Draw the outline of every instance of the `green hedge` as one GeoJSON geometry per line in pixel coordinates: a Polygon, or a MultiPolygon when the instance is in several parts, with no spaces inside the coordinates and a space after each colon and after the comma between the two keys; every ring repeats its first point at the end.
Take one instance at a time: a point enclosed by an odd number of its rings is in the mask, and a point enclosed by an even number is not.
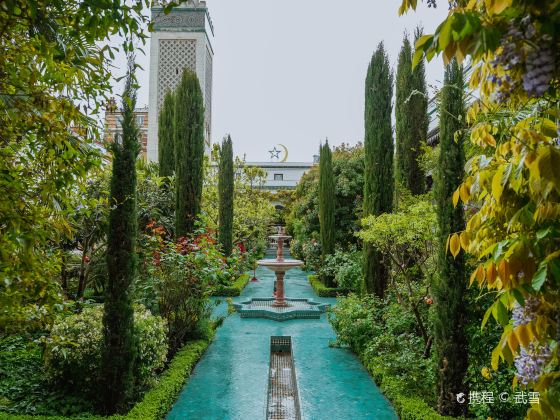
{"type": "Polygon", "coordinates": [[[245,273],[240,276],[232,285],[228,286],[218,286],[213,289],[211,295],[217,297],[224,297],[239,296],[245,287],[248,283],[250,279],[250,275],[245,273]]]}
{"type": "Polygon", "coordinates": [[[407,384],[402,382],[407,380],[405,378],[399,379],[384,374],[383,366],[375,365],[364,360],[362,355],[358,355],[360,359],[382,392],[392,404],[400,420],[451,420],[455,417],[441,416],[434,409],[421,398],[410,394],[407,390],[407,384]]]}
{"type": "Polygon", "coordinates": [[[421,398],[405,394],[392,387],[392,381],[387,377],[381,384],[380,388],[382,392],[391,402],[401,420],[430,420],[434,419],[443,420],[449,420],[454,419],[453,417],[443,416],[440,415],[421,398]]]}
{"type": "Polygon", "coordinates": [[[349,290],[344,288],[332,288],[326,287],[316,275],[309,275],[308,278],[309,281],[316,294],[320,297],[336,297],[340,295],[347,295],[349,292],[349,290]]]}
{"type": "Polygon", "coordinates": [[[211,341],[205,340],[197,340],[188,343],[178,352],[172,360],[168,368],[160,377],[157,385],[145,394],[142,400],[135,405],[127,415],[116,415],[108,417],[96,416],[67,417],[59,416],[45,416],[13,415],[5,413],[0,413],[0,419],[5,420],[101,420],[157,420],[164,419],[171,408],[181,390],[195,365],[207,348],[211,341]]]}

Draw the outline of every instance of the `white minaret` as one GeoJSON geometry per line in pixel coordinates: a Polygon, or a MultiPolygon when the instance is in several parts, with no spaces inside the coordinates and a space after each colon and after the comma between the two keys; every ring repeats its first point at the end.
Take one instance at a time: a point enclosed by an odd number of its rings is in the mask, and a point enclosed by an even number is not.
{"type": "Polygon", "coordinates": [[[169,14],[164,14],[162,6],[153,6],[152,11],[153,30],[150,43],[150,71],[148,132],[147,155],[148,161],[158,161],[158,116],[166,90],[174,90],[182,77],[183,69],[187,68],[195,72],[200,82],[204,99],[205,113],[205,136],[206,148],[210,151],[211,137],[212,75],[213,51],[210,40],[213,30],[212,24],[205,1],[189,0],[186,4],[173,8],[169,14]]]}

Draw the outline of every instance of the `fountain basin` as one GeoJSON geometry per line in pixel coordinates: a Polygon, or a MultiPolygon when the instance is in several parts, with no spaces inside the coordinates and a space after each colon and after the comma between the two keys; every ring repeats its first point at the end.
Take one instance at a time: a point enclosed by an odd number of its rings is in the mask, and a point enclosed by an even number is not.
{"type": "Polygon", "coordinates": [[[322,313],[324,313],[330,305],[324,303],[316,302],[311,299],[299,298],[285,298],[286,306],[274,306],[275,298],[255,298],[239,303],[234,303],[234,306],[242,318],[266,318],[278,321],[294,319],[319,319],[322,313]]]}
{"type": "Polygon", "coordinates": [[[283,234],[274,234],[276,235],[271,235],[267,237],[276,241],[280,241],[279,240],[283,241],[287,239],[291,239],[291,236],[283,234]]]}
{"type": "Polygon", "coordinates": [[[281,259],[283,260],[275,259],[263,259],[256,261],[258,265],[265,267],[275,272],[285,272],[293,268],[299,267],[303,265],[303,261],[294,259],[281,259]]]}

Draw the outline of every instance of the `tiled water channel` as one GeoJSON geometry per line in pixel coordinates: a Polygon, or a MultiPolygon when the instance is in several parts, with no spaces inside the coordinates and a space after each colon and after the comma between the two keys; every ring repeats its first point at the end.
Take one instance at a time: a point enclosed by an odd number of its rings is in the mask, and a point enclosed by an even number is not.
{"type": "MultiPolygon", "coordinates": [[[[265,420],[266,414],[270,345],[270,336],[291,336],[301,408],[302,419],[311,420],[373,419],[380,420],[398,419],[392,408],[354,354],[348,350],[329,347],[329,342],[335,340],[335,335],[324,314],[318,319],[306,319],[278,322],[273,320],[253,318],[240,318],[239,314],[230,315],[218,330],[214,341],[198,364],[168,416],[168,420],[191,419],[195,420],[214,419],[265,420]]],[[[295,268],[286,274],[286,297],[311,298],[320,302],[335,304],[337,299],[318,298],[307,281],[307,273],[295,268]]],[[[245,289],[242,296],[233,300],[238,301],[253,297],[266,297],[272,293],[274,273],[260,267],[257,271],[258,282],[249,284],[245,289]]],[[[223,302],[215,311],[216,315],[225,313],[227,306],[223,302]]]]}

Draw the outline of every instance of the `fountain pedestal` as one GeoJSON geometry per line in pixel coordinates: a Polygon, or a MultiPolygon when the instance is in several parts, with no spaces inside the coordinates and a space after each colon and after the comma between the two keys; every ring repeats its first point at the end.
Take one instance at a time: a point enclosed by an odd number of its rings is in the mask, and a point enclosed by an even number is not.
{"type": "Polygon", "coordinates": [[[275,300],[273,304],[274,307],[285,307],[290,306],[286,302],[285,298],[284,285],[284,280],[285,272],[280,272],[276,272],[276,287],[275,300]]]}
{"type": "Polygon", "coordinates": [[[242,317],[254,317],[267,318],[282,321],[280,320],[299,318],[319,318],[321,313],[325,311],[328,305],[316,302],[309,299],[286,298],[285,293],[284,280],[286,272],[294,268],[301,267],[304,261],[293,259],[285,259],[283,252],[284,241],[292,237],[285,234],[283,228],[280,228],[278,234],[268,237],[277,241],[277,248],[276,259],[265,259],[257,261],[257,264],[267,268],[274,272],[276,276],[276,292],[274,296],[270,298],[254,298],[245,302],[233,304],[240,313],[242,317]]]}

